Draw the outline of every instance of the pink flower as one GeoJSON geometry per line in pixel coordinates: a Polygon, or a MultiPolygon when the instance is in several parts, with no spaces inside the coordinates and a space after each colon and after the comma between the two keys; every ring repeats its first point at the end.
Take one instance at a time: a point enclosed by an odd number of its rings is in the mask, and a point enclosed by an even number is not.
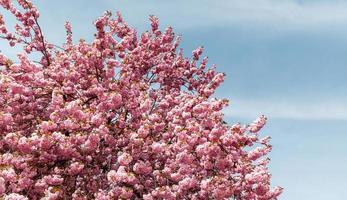
{"type": "Polygon", "coordinates": [[[100,140],[100,136],[96,134],[92,134],[94,135],[89,135],[88,139],[84,142],[83,147],[83,149],[87,151],[91,151],[97,148],[99,144],[100,140]]]}
{"type": "Polygon", "coordinates": [[[66,130],[71,130],[76,129],[80,126],[74,122],[70,119],[65,119],[67,120],[64,120],[62,125],[63,125],[66,130]]]}
{"type": "Polygon", "coordinates": [[[68,172],[73,175],[79,174],[83,169],[84,168],[84,164],[83,163],[75,162],[71,164],[68,172]]]}
{"type": "Polygon", "coordinates": [[[135,164],[133,168],[134,172],[137,174],[146,175],[144,174],[149,174],[152,170],[151,164],[148,162],[144,163],[146,162],[141,161],[136,163],[135,164]]]}
{"type": "Polygon", "coordinates": [[[52,185],[59,185],[63,183],[64,179],[59,175],[47,175],[49,176],[45,176],[44,179],[47,184],[52,185]]]}
{"type": "Polygon", "coordinates": [[[192,52],[193,54],[193,56],[195,60],[198,60],[200,55],[202,54],[203,50],[203,49],[204,48],[200,47],[196,49],[192,52]]]}
{"type": "Polygon", "coordinates": [[[197,187],[198,183],[198,182],[195,177],[189,178],[191,177],[187,177],[185,178],[179,182],[180,189],[183,190],[189,190],[193,188],[197,187]]]}
{"type": "Polygon", "coordinates": [[[0,176],[1,176],[6,180],[4,181],[12,182],[16,180],[17,179],[17,175],[14,169],[12,168],[6,168],[0,171],[0,176]]]}
{"type": "Polygon", "coordinates": [[[21,137],[18,141],[18,145],[19,151],[23,152],[24,153],[30,153],[31,151],[31,145],[26,137],[21,137]]]}
{"type": "Polygon", "coordinates": [[[45,197],[43,199],[51,200],[55,200],[59,199],[60,192],[58,191],[60,190],[54,190],[54,188],[52,187],[50,187],[46,189],[45,192],[45,197]]]}
{"type": "Polygon", "coordinates": [[[249,152],[248,157],[251,160],[256,160],[261,157],[265,155],[271,151],[271,147],[269,146],[266,146],[262,147],[258,147],[254,149],[249,152]]]}
{"type": "Polygon", "coordinates": [[[134,185],[139,182],[138,181],[134,174],[130,173],[129,173],[126,171],[124,166],[120,166],[117,171],[113,170],[109,171],[107,175],[107,180],[111,183],[127,183],[133,185],[134,185]]]}
{"type": "Polygon", "coordinates": [[[159,19],[150,15],[151,30],[139,34],[123,20],[119,12],[114,18],[109,11],[95,21],[95,37],[89,41],[81,40],[75,44],[72,39],[73,31],[69,21],[65,24],[66,40],[62,48],[57,48],[43,37],[39,23],[39,12],[30,0],[0,0],[0,6],[9,12],[16,21],[14,31],[7,29],[5,19],[0,14],[0,38],[17,47],[18,60],[12,61],[0,53],[0,138],[0,198],[11,200],[38,199],[49,200],[69,198],[79,200],[94,198],[99,200],[118,199],[165,199],[169,200],[182,199],[227,199],[235,197],[246,200],[275,200],[282,193],[282,187],[271,188],[270,175],[267,166],[269,162],[267,156],[271,149],[268,138],[260,138],[259,130],[266,124],[266,118],[262,116],[248,126],[238,124],[230,126],[224,122],[222,110],[228,105],[228,101],[224,99],[209,98],[225,79],[225,73],[217,73],[216,66],[207,67],[207,57],[200,60],[203,50],[202,46],[194,50],[191,58],[186,58],[179,48],[180,38],[176,36],[171,27],[159,31],[159,19]]]}
{"type": "Polygon", "coordinates": [[[57,127],[57,124],[53,123],[55,122],[49,121],[44,121],[43,123],[42,121],[41,128],[44,132],[54,131],[57,127]]]}
{"type": "Polygon", "coordinates": [[[250,124],[249,128],[250,132],[253,132],[254,133],[259,131],[266,123],[267,118],[264,115],[258,118],[251,124],[250,124]]]}
{"type": "Polygon", "coordinates": [[[97,127],[98,127],[102,124],[104,120],[101,113],[99,113],[97,114],[92,116],[91,121],[91,123],[95,125],[97,127]]]}
{"type": "Polygon", "coordinates": [[[142,138],[148,137],[146,136],[148,135],[150,131],[149,130],[149,126],[147,125],[143,125],[145,126],[141,126],[138,130],[138,135],[142,138]]]}
{"type": "Polygon", "coordinates": [[[116,183],[117,181],[117,172],[114,170],[112,170],[108,172],[107,176],[107,180],[112,183],[116,183]]]}
{"type": "Polygon", "coordinates": [[[155,142],[151,145],[153,153],[157,154],[163,152],[165,150],[165,146],[167,145],[157,142],[155,142]]]}
{"type": "Polygon", "coordinates": [[[155,32],[158,28],[158,22],[159,22],[158,18],[152,15],[151,15],[149,19],[150,19],[151,23],[152,31],[155,32]]]}
{"type": "Polygon", "coordinates": [[[6,183],[4,178],[0,177],[0,196],[1,196],[5,193],[6,189],[6,183]]]}
{"type": "Polygon", "coordinates": [[[9,195],[5,195],[5,196],[4,200],[28,200],[28,198],[22,195],[15,193],[10,193],[9,195]]]}
{"type": "Polygon", "coordinates": [[[119,107],[122,103],[122,96],[118,93],[114,94],[112,94],[110,99],[111,103],[110,102],[111,108],[111,109],[115,109],[119,107]]]}
{"type": "Polygon", "coordinates": [[[12,115],[9,113],[4,113],[0,114],[0,126],[3,125],[1,126],[6,126],[10,124],[13,120],[12,115]]]}
{"type": "Polygon", "coordinates": [[[126,166],[130,164],[132,160],[132,156],[130,154],[126,153],[122,153],[117,159],[118,163],[122,166],[126,166]]]}

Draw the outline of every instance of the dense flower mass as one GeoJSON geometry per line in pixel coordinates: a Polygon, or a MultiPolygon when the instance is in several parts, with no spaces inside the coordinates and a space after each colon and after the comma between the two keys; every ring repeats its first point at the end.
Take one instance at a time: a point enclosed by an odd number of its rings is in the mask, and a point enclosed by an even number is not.
{"type": "Polygon", "coordinates": [[[0,37],[8,41],[11,46],[23,47],[23,51],[18,54],[18,61],[12,61],[4,55],[0,54],[0,147],[0,199],[10,200],[43,199],[51,200],[60,199],[73,199],[77,200],[92,199],[104,200],[113,199],[173,199],[196,199],[276,200],[282,191],[280,187],[270,188],[270,175],[267,168],[269,159],[265,156],[271,149],[268,138],[259,138],[258,131],[265,125],[266,119],[263,115],[250,125],[237,124],[230,126],[224,122],[221,110],[228,105],[228,100],[211,98],[211,96],[224,79],[224,73],[217,73],[214,66],[207,67],[207,58],[200,58],[204,49],[198,48],[192,52],[191,58],[184,57],[182,50],[178,48],[180,39],[176,37],[171,26],[161,31],[156,17],[150,16],[151,29],[139,35],[136,31],[125,23],[118,12],[115,18],[109,11],[95,21],[96,32],[93,41],[89,43],[81,39],[78,43],[73,43],[71,23],[65,23],[67,37],[63,47],[58,47],[45,40],[38,22],[39,12],[29,0],[0,0],[0,5],[12,14],[18,20],[12,33],[0,13],[0,37]],[[41,56],[39,62],[29,58],[32,54],[41,56]]]}

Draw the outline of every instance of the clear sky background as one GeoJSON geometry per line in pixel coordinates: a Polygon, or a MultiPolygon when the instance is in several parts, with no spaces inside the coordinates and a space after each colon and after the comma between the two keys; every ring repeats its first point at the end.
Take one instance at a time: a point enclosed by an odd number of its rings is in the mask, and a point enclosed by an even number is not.
{"type": "MultiPolygon", "coordinates": [[[[273,175],[272,184],[284,187],[283,200],[338,200],[347,199],[347,81],[347,1],[329,0],[228,0],[178,0],[174,1],[162,0],[133,1],[119,0],[66,0],[52,1],[34,0],[41,13],[40,22],[48,39],[56,44],[61,44],[65,39],[64,21],[71,20],[75,39],[91,39],[94,32],[92,22],[106,10],[121,11],[125,20],[131,25],[141,31],[149,28],[148,15],[153,14],[160,18],[162,28],[171,25],[177,33],[183,36],[182,45],[187,55],[197,46],[203,45],[210,60],[210,64],[217,63],[219,71],[227,73],[226,81],[217,92],[216,96],[231,99],[231,105],[225,112],[227,121],[231,123],[237,122],[248,123],[261,114],[265,114],[269,120],[261,135],[272,136],[273,151],[270,155],[272,160],[270,168],[273,175]]],[[[8,49],[4,43],[0,43],[1,50],[8,55],[15,56],[15,51],[8,49]]]]}

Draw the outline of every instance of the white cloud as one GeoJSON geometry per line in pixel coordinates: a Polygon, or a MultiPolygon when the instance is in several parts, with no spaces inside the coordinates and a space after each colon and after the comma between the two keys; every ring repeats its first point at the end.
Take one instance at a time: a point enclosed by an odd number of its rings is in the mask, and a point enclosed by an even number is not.
{"type": "Polygon", "coordinates": [[[227,116],[233,117],[250,118],[255,118],[262,114],[263,114],[270,118],[296,119],[299,120],[347,120],[347,106],[346,101],[342,101],[310,102],[307,101],[303,102],[292,100],[294,101],[280,101],[270,100],[266,101],[262,100],[260,101],[256,100],[252,101],[238,100],[232,101],[231,106],[225,109],[224,112],[227,116]]]}
{"type": "Polygon", "coordinates": [[[305,28],[347,24],[347,1],[311,1],[307,3],[301,3],[291,0],[218,0],[214,1],[208,0],[193,0],[189,1],[181,0],[176,1],[163,1],[137,2],[133,4],[126,2],[109,3],[114,7],[120,8],[127,18],[128,13],[134,13],[134,16],[129,16],[130,18],[147,15],[149,12],[157,15],[166,22],[180,28],[189,28],[197,26],[226,26],[234,24],[250,25],[263,25],[278,26],[278,28],[305,28]]]}

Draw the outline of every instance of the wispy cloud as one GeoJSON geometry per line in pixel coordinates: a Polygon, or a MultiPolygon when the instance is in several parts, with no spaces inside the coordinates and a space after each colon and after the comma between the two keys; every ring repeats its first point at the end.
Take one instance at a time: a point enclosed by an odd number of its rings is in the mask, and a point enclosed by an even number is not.
{"type": "Polygon", "coordinates": [[[347,120],[347,106],[346,101],[342,101],[312,102],[304,101],[306,102],[294,101],[277,101],[271,100],[265,101],[253,100],[255,101],[235,100],[230,107],[226,108],[224,112],[227,116],[231,117],[250,118],[255,118],[260,115],[263,114],[270,118],[294,119],[301,120],[347,120]]]}
{"type": "Polygon", "coordinates": [[[347,12],[345,12],[347,8],[347,2],[339,1],[312,1],[305,3],[299,3],[298,1],[288,0],[284,0],[280,1],[276,0],[226,0],[221,4],[215,4],[215,10],[223,11],[225,12],[218,12],[218,16],[226,15],[225,19],[232,22],[247,21],[265,23],[279,23],[284,25],[288,24],[305,25],[327,25],[327,23],[347,23],[347,12]]]}
{"type": "Polygon", "coordinates": [[[328,26],[335,25],[347,24],[347,1],[318,1],[270,0],[220,0],[216,1],[204,0],[193,0],[191,1],[180,0],[176,1],[156,1],[153,5],[153,1],[149,2],[136,2],[137,6],[132,4],[130,11],[129,2],[107,2],[111,5],[125,11],[124,13],[128,13],[132,11],[137,16],[147,14],[148,11],[160,16],[161,18],[165,17],[165,21],[176,26],[178,25],[183,28],[188,28],[196,26],[226,26],[234,24],[240,24],[245,25],[249,24],[256,25],[274,25],[280,28],[300,28],[328,26]]]}

